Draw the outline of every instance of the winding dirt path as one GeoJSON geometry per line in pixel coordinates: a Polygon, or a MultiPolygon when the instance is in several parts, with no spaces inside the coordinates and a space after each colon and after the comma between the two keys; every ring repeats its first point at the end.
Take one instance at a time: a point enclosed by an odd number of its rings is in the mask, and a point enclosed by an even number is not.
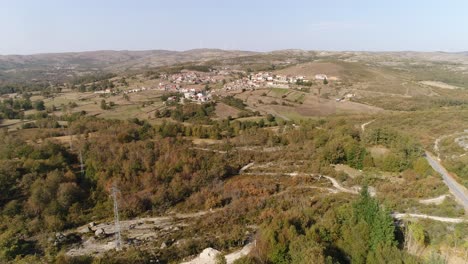
{"type": "Polygon", "coordinates": [[[434,144],[433,148],[436,155],[437,153],[437,159],[440,160],[440,142],[446,138],[454,136],[463,135],[468,133],[468,129],[466,129],[462,132],[458,132],[446,135],[443,135],[435,139],[434,144]]]}
{"type": "Polygon", "coordinates": [[[402,213],[401,213],[392,213],[392,217],[393,217],[397,219],[414,218],[429,219],[441,222],[452,223],[460,223],[465,222],[468,220],[461,218],[456,218],[444,217],[434,216],[423,214],[402,213]]]}
{"type": "Polygon", "coordinates": [[[424,204],[432,204],[439,205],[443,203],[443,201],[449,196],[446,194],[433,198],[425,199],[421,199],[420,198],[419,203],[424,204]]]}
{"type": "Polygon", "coordinates": [[[225,257],[227,264],[231,264],[235,262],[237,260],[247,255],[252,251],[256,244],[256,241],[253,241],[244,246],[242,249],[235,251],[229,254],[225,255],[225,257]]]}
{"type": "Polygon", "coordinates": [[[361,129],[364,133],[366,126],[367,126],[377,120],[374,120],[376,119],[372,120],[368,122],[361,124],[361,129]]]}

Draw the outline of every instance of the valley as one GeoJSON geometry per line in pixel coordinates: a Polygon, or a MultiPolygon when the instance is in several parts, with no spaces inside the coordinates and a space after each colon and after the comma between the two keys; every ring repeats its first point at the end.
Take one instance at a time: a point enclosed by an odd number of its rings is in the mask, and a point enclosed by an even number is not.
{"type": "Polygon", "coordinates": [[[201,49],[182,52],[162,51],[109,51],[0,57],[0,262],[37,263],[311,263],[303,256],[314,256],[318,263],[371,263],[395,261],[399,263],[424,263],[431,258],[443,259],[448,263],[464,263],[468,253],[467,191],[468,179],[466,132],[468,125],[468,82],[466,54],[407,52],[330,52],[291,50],[268,52],[229,51],[201,49]]]}

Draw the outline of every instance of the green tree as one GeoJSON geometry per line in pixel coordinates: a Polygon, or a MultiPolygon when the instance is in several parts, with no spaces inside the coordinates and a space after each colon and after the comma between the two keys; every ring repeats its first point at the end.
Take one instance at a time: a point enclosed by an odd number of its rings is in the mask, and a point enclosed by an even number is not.
{"type": "Polygon", "coordinates": [[[380,207],[377,200],[371,197],[368,192],[367,187],[364,187],[361,192],[360,197],[357,201],[353,203],[351,216],[347,218],[342,227],[342,239],[341,246],[346,254],[350,256],[353,263],[370,263],[367,259],[371,255],[370,261],[375,261],[376,257],[380,260],[372,263],[385,263],[385,259],[381,259],[381,252],[396,252],[395,228],[393,224],[393,220],[388,212],[380,207]]]}
{"type": "Polygon", "coordinates": [[[79,92],[86,92],[86,86],[84,84],[80,84],[78,88],[79,92]]]}
{"type": "Polygon", "coordinates": [[[100,104],[100,108],[103,110],[107,110],[108,108],[106,101],[103,99],[102,99],[100,104]]]}
{"type": "Polygon", "coordinates": [[[429,164],[426,159],[425,159],[421,157],[419,158],[417,158],[413,163],[413,168],[415,172],[422,176],[427,176],[432,170],[429,164]]]}
{"type": "Polygon", "coordinates": [[[362,146],[355,140],[353,139],[351,140],[345,144],[344,149],[346,157],[346,160],[347,164],[354,168],[358,169],[362,169],[364,166],[363,160],[366,155],[366,149],[362,146]]]}
{"type": "Polygon", "coordinates": [[[271,114],[267,114],[266,118],[268,122],[274,122],[275,121],[275,117],[271,114]]]}
{"type": "Polygon", "coordinates": [[[386,246],[392,246],[396,245],[395,236],[395,228],[393,224],[393,220],[390,215],[386,210],[380,208],[377,200],[371,197],[366,186],[361,189],[360,199],[352,206],[354,207],[353,216],[358,220],[364,220],[370,227],[370,245],[371,249],[375,250],[380,243],[386,246]]]}
{"type": "Polygon", "coordinates": [[[292,241],[290,245],[289,252],[291,259],[291,263],[304,264],[321,264],[325,263],[324,251],[324,247],[308,236],[300,236],[300,237],[292,241]]]}
{"type": "Polygon", "coordinates": [[[45,110],[45,106],[44,101],[40,100],[39,101],[35,101],[34,104],[34,109],[38,110],[36,111],[41,111],[45,110]]]}
{"type": "Polygon", "coordinates": [[[215,260],[215,264],[227,264],[227,262],[225,257],[222,253],[218,253],[220,254],[217,254],[215,260]]]}
{"type": "Polygon", "coordinates": [[[21,234],[20,234],[13,230],[8,230],[0,235],[0,260],[9,261],[13,260],[18,256],[24,256],[31,253],[34,249],[34,245],[31,241],[27,241],[22,238],[21,234]]]}

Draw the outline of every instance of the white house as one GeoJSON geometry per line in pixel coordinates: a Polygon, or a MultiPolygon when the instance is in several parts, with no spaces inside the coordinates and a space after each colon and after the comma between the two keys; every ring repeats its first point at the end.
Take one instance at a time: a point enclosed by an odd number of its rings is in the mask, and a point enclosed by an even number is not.
{"type": "Polygon", "coordinates": [[[328,79],[327,75],[323,74],[316,74],[315,77],[316,80],[324,80],[328,79]]]}

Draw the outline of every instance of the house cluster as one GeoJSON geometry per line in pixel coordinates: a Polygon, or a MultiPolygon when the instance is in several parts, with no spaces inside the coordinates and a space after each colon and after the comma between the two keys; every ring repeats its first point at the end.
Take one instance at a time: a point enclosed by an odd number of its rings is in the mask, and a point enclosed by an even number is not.
{"type": "Polygon", "coordinates": [[[177,92],[183,87],[179,84],[170,83],[164,82],[160,82],[158,85],[158,89],[164,91],[168,91],[177,92]]]}
{"type": "Polygon", "coordinates": [[[342,96],[342,97],[334,99],[337,101],[335,102],[349,101],[356,96],[354,93],[347,93],[342,96]]]}
{"type": "Polygon", "coordinates": [[[208,91],[202,90],[198,88],[194,88],[182,87],[181,85],[175,84],[160,83],[159,87],[161,90],[183,94],[183,100],[188,100],[203,103],[201,102],[206,102],[211,101],[212,97],[212,95],[210,91],[208,91]]]}
{"type": "Polygon", "coordinates": [[[102,90],[94,91],[94,94],[110,94],[114,92],[110,89],[104,89],[106,90],[102,90]]]}
{"type": "Polygon", "coordinates": [[[221,79],[215,77],[219,74],[215,71],[212,71],[207,73],[190,71],[183,71],[183,72],[175,74],[162,74],[161,77],[162,80],[167,81],[172,84],[180,85],[185,84],[190,84],[194,85],[201,84],[211,84],[216,83],[221,81],[221,79]]]}
{"type": "Polygon", "coordinates": [[[291,84],[295,84],[299,82],[308,82],[308,80],[305,76],[301,76],[283,75],[273,74],[269,72],[259,72],[248,76],[241,79],[236,80],[225,85],[224,88],[227,90],[250,89],[263,88],[267,87],[280,88],[289,88],[291,84]]]}
{"type": "Polygon", "coordinates": [[[146,87],[142,87],[140,88],[136,88],[124,91],[123,93],[126,94],[132,93],[136,93],[148,90],[146,87]]]}
{"type": "Polygon", "coordinates": [[[315,76],[315,80],[323,80],[321,81],[325,80],[329,80],[328,79],[327,75],[323,74],[316,74],[315,76]]]}
{"type": "Polygon", "coordinates": [[[184,99],[198,102],[202,103],[211,101],[212,97],[212,96],[211,92],[207,91],[203,91],[197,90],[193,88],[189,89],[183,88],[184,89],[180,89],[179,91],[184,94],[184,99]]]}

